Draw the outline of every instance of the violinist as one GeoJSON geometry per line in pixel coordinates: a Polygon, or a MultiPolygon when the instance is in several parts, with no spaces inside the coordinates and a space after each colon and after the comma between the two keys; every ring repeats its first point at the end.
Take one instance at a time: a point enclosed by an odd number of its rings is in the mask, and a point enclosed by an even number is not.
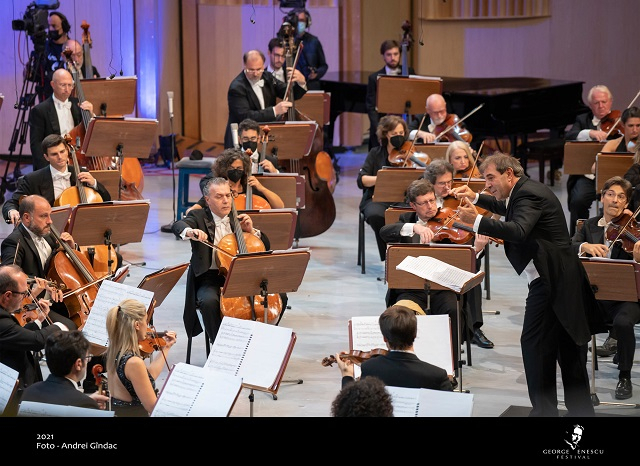
{"type": "MultiPolygon", "coordinates": [[[[386,309],[379,317],[379,326],[388,350],[387,354],[379,355],[363,361],[361,365],[361,379],[371,376],[376,377],[383,381],[385,385],[410,388],[423,388],[435,390],[452,391],[454,387],[445,370],[419,359],[414,352],[414,342],[417,335],[417,320],[416,313],[413,309],[400,305],[394,305],[386,309]]],[[[336,353],[335,358],[342,376],[342,388],[354,382],[354,367],[351,360],[339,358],[341,353],[336,353]]]]}
{"type": "MultiPolygon", "coordinates": [[[[244,70],[231,82],[227,94],[229,114],[224,142],[225,149],[234,147],[231,128],[231,123],[238,123],[247,118],[260,122],[273,122],[280,116],[286,114],[293,104],[286,99],[276,103],[277,98],[284,99],[287,88],[287,84],[278,80],[269,72],[265,70],[265,57],[262,51],[256,50],[250,50],[243,55],[244,70]]],[[[307,93],[306,81],[303,74],[297,70],[287,70],[287,80],[292,80],[294,84],[292,89],[294,98],[299,99],[307,93]]]]}
{"type": "Polygon", "coordinates": [[[467,143],[463,141],[453,141],[448,147],[445,154],[445,158],[451,163],[454,169],[454,178],[480,178],[481,176],[479,171],[475,153],[467,143]]]}
{"type": "MultiPolygon", "coordinates": [[[[44,197],[37,195],[29,195],[22,199],[19,206],[20,223],[2,242],[0,246],[2,265],[16,264],[30,277],[46,278],[52,258],[58,251],[59,245],[51,231],[52,220],[51,215],[52,208],[44,197]]],[[[59,290],[53,293],[47,292],[45,297],[54,300],[50,314],[51,319],[55,322],[60,322],[70,329],[77,329],[77,325],[69,318],[69,313],[62,299],[62,294],[59,290]]],[[[61,233],[61,239],[74,248],[75,244],[72,236],[66,232],[61,233]]]]}
{"type": "MultiPolygon", "coordinates": [[[[450,194],[455,170],[452,164],[442,159],[437,159],[427,166],[424,174],[424,178],[433,184],[438,209],[442,209],[445,205],[445,200],[454,200],[450,194]]],[[[490,349],[494,347],[494,343],[488,339],[481,328],[484,322],[482,308],[482,290],[481,286],[477,286],[465,294],[465,309],[469,314],[468,325],[469,329],[472,333],[471,343],[476,345],[481,348],[490,349]]],[[[470,239],[468,244],[473,244],[476,251],[476,270],[480,270],[485,252],[485,247],[490,238],[483,235],[476,235],[470,234],[470,239]]],[[[460,201],[456,201],[458,206],[460,201]]]]}
{"type": "MultiPolygon", "coordinates": [[[[22,326],[14,315],[22,310],[23,301],[29,291],[26,274],[16,265],[0,266],[0,363],[18,371],[18,392],[12,401],[17,403],[24,389],[32,384],[43,380],[39,362],[33,354],[44,349],[46,339],[49,335],[68,329],[59,323],[50,325],[46,318],[49,312],[49,305],[47,300],[40,300],[39,303],[43,312],[38,314],[37,321],[30,322],[22,326]]],[[[17,404],[13,404],[5,409],[4,415],[15,415],[17,411],[17,404]]],[[[34,289],[32,293],[39,293],[39,289],[34,289]]]]}
{"type": "MultiPolygon", "coordinates": [[[[426,112],[430,119],[424,118],[422,126],[418,127],[423,120],[423,115],[417,115],[415,119],[409,125],[410,132],[409,137],[410,140],[421,140],[425,143],[430,143],[438,141],[438,135],[452,125],[457,122],[457,116],[448,113],[446,101],[442,95],[438,94],[430,94],[426,100],[426,112]]],[[[467,142],[471,141],[471,135],[466,129],[464,122],[461,122],[448,131],[441,142],[457,140],[463,140],[467,142]]]]}
{"type": "Polygon", "coordinates": [[[10,199],[5,202],[2,209],[4,218],[15,226],[20,221],[19,206],[20,200],[25,196],[35,194],[44,197],[52,207],[56,200],[64,190],[74,186],[79,182],[96,191],[104,201],[110,201],[111,197],[107,189],[92,176],[90,172],[74,173],[73,164],[69,165],[69,150],[63,137],[57,134],[50,134],[41,141],[42,152],[48,165],[25,175],[19,179],[16,189],[10,199]]]}
{"type": "Polygon", "coordinates": [[[45,344],[46,363],[50,373],[46,380],[32,384],[24,390],[21,401],[29,401],[69,406],[74,406],[93,409],[105,409],[109,398],[98,393],[86,394],[80,390],[81,382],[86,378],[88,364],[93,357],[90,353],[90,343],[81,331],[76,330],[68,332],[57,332],[47,337],[45,344]]]}
{"type": "MultiPolygon", "coordinates": [[[[609,89],[603,85],[595,85],[588,91],[587,100],[590,112],[578,115],[572,126],[565,136],[565,141],[606,141],[607,131],[604,131],[601,122],[612,112],[613,96],[609,89]]],[[[578,219],[588,218],[590,209],[597,196],[595,188],[595,176],[592,172],[582,175],[569,175],[567,182],[567,196],[570,215],[569,224],[569,231],[572,237],[575,232],[575,226],[578,219]]]]}
{"type": "Polygon", "coordinates": [[[640,108],[634,106],[630,106],[622,112],[621,121],[624,131],[624,135],[608,141],[603,145],[602,152],[635,152],[636,143],[640,134],[640,108]]]}
{"type": "Polygon", "coordinates": [[[386,257],[386,244],[379,233],[385,222],[385,210],[392,204],[384,202],[374,202],[373,198],[378,171],[383,167],[392,165],[389,159],[391,153],[401,149],[406,140],[407,124],[403,119],[396,115],[386,115],[380,121],[377,132],[381,145],[371,149],[358,173],[357,182],[358,187],[363,190],[362,198],[359,207],[364,216],[365,220],[371,227],[375,234],[380,260],[384,262],[386,257]]]}
{"type": "MultiPolygon", "coordinates": [[[[219,272],[215,257],[216,251],[200,241],[205,240],[216,246],[223,237],[233,234],[231,216],[233,197],[228,179],[216,177],[210,180],[202,191],[208,208],[192,210],[182,219],[173,224],[172,230],[178,239],[191,240],[192,255],[187,274],[184,315],[185,327],[188,335],[197,336],[202,330],[195,310],[200,309],[207,337],[213,342],[221,325],[220,299],[221,289],[225,281],[225,276],[219,272]]],[[[266,251],[271,247],[266,235],[253,228],[253,223],[249,215],[245,213],[237,215],[242,231],[255,235],[263,241],[266,251]]]]}
{"type": "Polygon", "coordinates": [[[109,378],[109,389],[111,396],[111,405],[116,417],[142,417],[149,416],[156,404],[158,390],[154,384],[166,365],[166,357],[172,347],[176,342],[176,333],[172,331],[165,332],[163,338],[167,344],[158,347],[162,357],[156,357],[147,366],[141,353],[139,342],[147,337],[149,329],[147,322],[147,310],[144,304],[134,299],[126,299],[117,306],[112,307],[107,313],[106,324],[109,340],[109,345],[106,355],[106,367],[109,378]]]}
{"type": "MultiPolygon", "coordinates": [[[[600,200],[603,207],[602,214],[589,218],[572,239],[572,246],[577,254],[588,257],[607,257],[613,259],[636,260],[640,259],[640,243],[636,241],[632,252],[627,252],[619,240],[611,244],[609,229],[612,224],[627,224],[621,220],[623,216],[629,219],[633,214],[627,208],[633,188],[627,180],[619,176],[615,176],[606,181],[600,195],[600,200]]],[[[613,362],[618,364],[619,378],[615,392],[615,398],[620,400],[629,399],[632,395],[631,372],[633,365],[636,342],[634,327],[640,320],[640,305],[636,302],[598,300],[598,306],[607,317],[612,326],[606,342],[608,346],[617,345],[617,352],[613,362]]]]}
{"type": "Polygon", "coordinates": [[[30,146],[33,162],[33,171],[46,166],[47,162],[44,157],[41,145],[44,138],[51,134],[65,135],[82,122],[82,109],[93,115],[93,104],[86,100],[80,103],[77,97],[70,97],[74,89],[74,81],[70,72],[62,68],[54,72],[51,84],[53,88],[53,94],[45,100],[32,108],[29,117],[29,126],[30,146]]]}

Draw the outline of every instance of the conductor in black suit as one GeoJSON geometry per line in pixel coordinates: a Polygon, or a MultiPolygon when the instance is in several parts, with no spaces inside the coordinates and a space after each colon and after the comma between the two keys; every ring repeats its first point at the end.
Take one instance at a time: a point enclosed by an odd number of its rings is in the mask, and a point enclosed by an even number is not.
{"type": "MultiPolygon", "coordinates": [[[[376,132],[378,127],[379,121],[386,114],[378,113],[376,106],[377,102],[377,81],[379,75],[401,75],[402,71],[401,60],[401,51],[400,44],[395,40],[385,40],[380,47],[380,53],[386,65],[379,70],[369,75],[368,80],[366,98],[365,103],[370,122],[369,141],[368,149],[379,146],[380,144],[376,132]]],[[[408,67],[408,74],[415,74],[414,68],[408,67]]]]}
{"type": "MultiPolygon", "coordinates": [[[[173,224],[172,229],[177,238],[191,241],[192,254],[187,276],[184,313],[183,318],[187,335],[195,336],[203,332],[195,310],[199,307],[208,338],[213,342],[217,334],[222,321],[220,310],[220,294],[226,278],[219,270],[214,258],[215,250],[200,241],[205,240],[216,246],[222,237],[233,233],[232,223],[229,215],[232,209],[233,196],[227,179],[218,177],[211,179],[203,189],[208,208],[191,210],[187,216],[173,224]]],[[[269,239],[261,232],[253,228],[252,219],[246,214],[239,214],[238,218],[242,231],[253,234],[262,240],[266,250],[270,249],[269,239]]]]}
{"type": "Polygon", "coordinates": [[[109,398],[96,392],[88,395],[78,390],[78,386],[86,376],[88,364],[92,357],[90,353],[90,343],[80,330],[66,332],[57,332],[47,337],[45,344],[45,352],[47,360],[47,366],[50,372],[46,380],[35,383],[26,388],[22,394],[21,401],[28,401],[86,408],[99,409],[105,409],[109,398]]]}
{"type": "Polygon", "coordinates": [[[15,226],[20,219],[19,208],[20,200],[25,196],[36,194],[44,197],[52,207],[56,200],[64,190],[76,185],[79,180],[83,185],[99,194],[103,201],[110,201],[111,197],[107,189],[88,172],[75,173],[73,165],[69,165],[69,151],[65,140],[59,134],[50,134],[44,138],[41,145],[44,158],[49,165],[25,175],[19,179],[16,189],[11,198],[6,201],[2,208],[3,217],[15,226]]]}
{"type": "MultiPolygon", "coordinates": [[[[422,388],[447,391],[453,391],[453,385],[445,370],[441,368],[421,360],[415,355],[413,346],[417,333],[417,320],[415,311],[400,305],[395,305],[388,308],[380,315],[379,320],[380,329],[389,352],[384,355],[379,355],[363,361],[361,365],[362,372],[360,377],[374,376],[382,380],[385,385],[409,388],[422,388]]],[[[342,375],[342,387],[354,381],[354,372],[353,363],[349,360],[341,360],[340,353],[335,355],[336,360],[342,375]]]]}
{"type": "Polygon", "coordinates": [[[93,105],[87,101],[80,103],[76,97],[70,97],[74,88],[73,77],[69,71],[61,68],[54,72],[51,84],[54,93],[45,100],[32,108],[29,117],[30,146],[32,157],[33,169],[36,170],[44,167],[48,164],[43,155],[41,144],[44,138],[50,134],[65,135],[82,122],[82,110],[88,111],[90,116],[93,116],[93,105]]]}
{"type": "Polygon", "coordinates": [[[529,291],[526,299],[521,344],[525,374],[532,408],[529,416],[558,416],[556,378],[556,363],[561,367],[565,403],[569,416],[594,416],[586,365],[587,345],[592,333],[588,320],[598,314],[597,305],[585,270],[572,248],[563,209],[557,196],[545,185],[527,177],[517,159],[506,154],[497,153],[487,157],[480,168],[490,194],[477,194],[467,186],[453,188],[452,194],[463,201],[459,209],[461,221],[472,225],[475,232],[504,240],[505,254],[519,276],[524,272],[527,278],[529,291]],[[504,221],[488,218],[478,214],[474,204],[505,217],[504,221]]]}
{"type": "MultiPolygon", "coordinates": [[[[276,121],[278,117],[286,113],[294,104],[286,99],[276,104],[276,98],[285,99],[287,85],[274,77],[272,73],[265,70],[265,56],[260,50],[250,50],[243,55],[244,69],[230,84],[227,97],[228,101],[229,114],[225,137],[225,148],[234,148],[230,124],[239,123],[248,118],[260,123],[276,121]]],[[[304,75],[298,70],[288,69],[287,74],[287,79],[293,79],[293,96],[296,100],[304,96],[307,89],[304,75]]]]}

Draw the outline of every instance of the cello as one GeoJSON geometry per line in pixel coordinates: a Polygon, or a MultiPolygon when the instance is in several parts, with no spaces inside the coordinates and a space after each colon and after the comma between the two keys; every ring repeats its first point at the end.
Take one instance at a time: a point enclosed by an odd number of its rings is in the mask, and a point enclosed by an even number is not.
{"type": "MultiPolygon", "coordinates": [[[[302,238],[316,236],[328,230],[334,222],[336,215],[336,208],[333,196],[333,190],[337,180],[331,157],[328,153],[323,150],[324,144],[323,130],[318,126],[309,155],[296,160],[290,159],[281,162],[286,171],[300,174],[305,177],[305,208],[298,211],[298,220],[295,237],[302,238]]],[[[286,69],[295,70],[295,63],[292,58],[296,47],[294,39],[295,31],[289,23],[284,23],[282,29],[284,40],[286,63],[286,69]]],[[[311,121],[309,117],[296,110],[293,104],[286,114],[287,121],[311,121]]],[[[293,85],[293,73],[287,84],[287,92],[284,98],[294,104],[293,85]]],[[[300,42],[295,59],[296,63],[304,44],[300,42]]]]}

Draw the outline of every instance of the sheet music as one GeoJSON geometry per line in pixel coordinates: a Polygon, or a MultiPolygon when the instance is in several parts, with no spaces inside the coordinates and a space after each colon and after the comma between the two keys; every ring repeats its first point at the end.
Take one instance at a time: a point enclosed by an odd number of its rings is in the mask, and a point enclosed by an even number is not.
{"type": "Polygon", "coordinates": [[[153,292],[108,280],[103,280],[101,284],[90,312],[88,316],[82,331],[86,338],[91,342],[104,347],[108,347],[108,335],[106,327],[106,317],[108,312],[112,307],[116,306],[125,299],[136,299],[143,303],[148,309],[153,299],[153,292]]]}
{"type": "Polygon", "coordinates": [[[394,417],[471,417],[473,408],[473,394],[426,389],[421,389],[387,386],[386,389],[391,394],[394,411],[394,417]]]}
{"type": "Polygon", "coordinates": [[[266,324],[258,321],[246,320],[225,316],[223,320],[208,358],[205,367],[224,373],[242,377],[243,383],[259,387],[269,388],[274,384],[287,355],[291,342],[292,330],[288,328],[266,324]]]}
{"type": "Polygon", "coordinates": [[[65,405],[59,405],[28,401],[21,402],[17,416],[20,417],[114,417],[115,412],[106,410],[78,407],[65,405]]]}
{"type": "Polygon", "coordinates": [[[161,391],[153,411],[150,417],[224,417],[228,416],[242,387],[242,377],[223,373],[210,369],[183,363],[179,363],[174,366],[161,391]]]}
{"type": "Polygon", "coordinates": [[[396,266],[396,269],[406,271],[426,280],[428,280],[455,291],[460,292],[465,283],[483,272],[472,273],[461,269],[445,262],[429,256],[423,256],[417,257],[407,256],[401,263],[396,266]]]}
{"type": "MultiPolygon", "coordinates": [[[[414,342],[414,350],[419,359],[444,369],[450,375],[454,375],[454,368],[451,337],[451,328],[449,315],[429,315],[427,316],[417,316],[418,329],[416,338],[414,342]]],[[[377,348],[387,349],[387,347],[379,327],[378,316],[361,316],[351,318],[351,337],[353,350],[368,351],[377,348]]]]}
{"type": "Polygon", "coordinates": [[[19,372],[0,362],[0,414],[4,411],[13,393],[17,380],[19,376],[19,372]]]}

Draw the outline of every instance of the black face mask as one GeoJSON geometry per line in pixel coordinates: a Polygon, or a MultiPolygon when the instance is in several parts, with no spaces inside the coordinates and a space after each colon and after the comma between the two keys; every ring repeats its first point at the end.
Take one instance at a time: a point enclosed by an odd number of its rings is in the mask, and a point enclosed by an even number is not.
{"type": "Polygon", "coordinates": [[[242,149],[246,151],[247,149],[251,150],[252,153],[255,153],[257,149],[257,142],[253,141],[247,141],[242,143],[242,149]]]}
{"type": "Polygon", "coordinates": [[[49,39],[54,42],[60,39],[61,37],[60,33],[56,30],[50,30],[48,33],[49,39]]]}
{"type": "Polygon", "coordinates": [[[393,136],[390,138],[390,142],[393,147],[398,150],[401,148],[405,141],[405,137],[402,135],[395,135],[397,136],[393,136]]]}
{"type": "Polygon", "coordinates": [[[237,181],[241,180],[244,175],[244,170],[240,169],[231,169],[227,171],[227,177],[230,181],[235,182],[239,182],[237,181]]]}

